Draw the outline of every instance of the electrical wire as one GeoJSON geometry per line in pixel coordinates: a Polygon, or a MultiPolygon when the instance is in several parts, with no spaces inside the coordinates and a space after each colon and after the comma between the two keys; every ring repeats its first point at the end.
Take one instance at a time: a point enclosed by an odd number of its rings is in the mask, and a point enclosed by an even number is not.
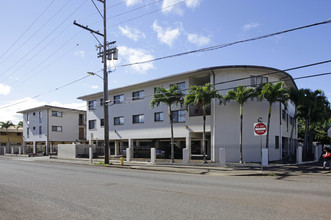
{"type": "MultiPolygon", "coordinates": [[[[40,28],[36,31],[26,40],[17,48],[20,48],[33,38],[36,34],[40,31],[55,17],[68,5],[71,0],[68,0],[56,13],[40,26],[40,28]]],[[[18,51],[16,50],[15,50],[2,61],[0,63],[1,64],[7,60],[14,54],[18,51]]],[[[10,69],[6,71],[6,73],[11,69],[10,67],[10,69]]],[[[13,66],[15,66],[14,64],[13,66]]]]}
{"type": "Polygon", "coordinates": [[[56,0],[53,0],[42,12],[32,23],[32,24],[29,25],[27,29],[25,29],[25,31],[17,38],[13,44],[11,44],[11,46],[3,53],[2,54],[0,57],[0,59],[10,51],[10,49],[12,49],[16,44],[30,29],[42,16],[51,6],[55,1],[56,0]]]}
{"type": "MultiPolygon", "coordinates": [[[[157,10],[152,11],[148,13],[146,13],[142,15],[126,20],[112,25],[109,27],[117,26],[121,24],[126,23],[130,21],[135,20],[139,18],[144,17],[151,14],[156,13],[168,8],[176,6],[185,2],[189,0],[185,0],[180,2],[179,2],[157,10]]],[[[125,14],[124,12],[123,14],[125,14]]]]}
{"type": "Polygon", "coordinates": [[[222,44],[204,48],[199,49],[171,55],[161,57],[145,61],[142,61],[133,63],[125,64],[117,66],[118,67],[124,67],[136,65],[144,64],[161,60],[166,59],[182,56],[195,53],[201,52],[205,52],[219,49],[238,44],[262,39],[291,32],[298,30],[316,26],[320,25],[325,24],[331,23],[331,19],[328,19],[328,20],[308,25],[298,27],[282,31],[269,34],[244,40],[241,40],[229,43],[222,44]]]}
{"type": "MultiPolygon", "coordinates": [[[[20,59],[4,73],[4,76],[7,73],[12,69],[17,66],[20,62],[36,49],[48,38],[62,25],[63,25],[65,21],[66,21],[75,13],[89,0],[86,0],[68,16],[55,28],[45,37],[40,41],[39,41],[37,45],[31,49],[28,53],[24,54],[20,59]]],[[[14,74],[9,74],[6,79],[7,79],[14,74]]],[[[54,17],[53,15],[52,19],[54,17]]],[[[50,45],[50,44],[51,43],[47,44],[50,45]]],[[[62,9],[64,6],[61,8],[62,9]]]]}

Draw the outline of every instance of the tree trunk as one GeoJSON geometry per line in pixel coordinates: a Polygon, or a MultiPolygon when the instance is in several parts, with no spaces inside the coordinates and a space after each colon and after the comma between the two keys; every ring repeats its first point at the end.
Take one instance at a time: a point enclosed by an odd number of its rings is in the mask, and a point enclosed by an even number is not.
{"type": "Polygon", "coordinates": [[[173,116],[171,108],[171,105],[169,105],[168,111],[169,111],[168,113],[170,121],[171,131],[171,163],[174,163],[174,142],[173,127],[173,116]]]}
{"type": "Polygon", "coordinates": [[[204,103],[202,107],[203,107],[203,163],[207,163],[206,160],[206,136],[205,127],[206,115],[206,111],[204,103]]]}
{"type": "Polygon", "coordinates": [[[290,142],[291,140],[290,146],[291,148],[288,153],[289,158],[291,158],[294,146],[292,145],[294,145],[293,141],[293,137],[294,127],[296,126],[297,112],[297,108],[295,107],[294,117],[293,118],[291,130],[290,137],[290,142]]]}
{"type": "Polygon", "coordinates": [[[268,120],[267,125],[267,130],[266,143],[266,147],[268,150],[269,153],[269,132],[270,128],[269,130],[270,125],[270,121],[272,109],[272,103],[270,103],[269,106],[268,120]]]}
{"type": "Polygon", "coordinates": [[[244,105],[240,104],[240,164],[244,163],[243,162],[243,157],[242,142],[242,138],[243,134],[242,136],[243,126],[243,106],[244,105]]]}

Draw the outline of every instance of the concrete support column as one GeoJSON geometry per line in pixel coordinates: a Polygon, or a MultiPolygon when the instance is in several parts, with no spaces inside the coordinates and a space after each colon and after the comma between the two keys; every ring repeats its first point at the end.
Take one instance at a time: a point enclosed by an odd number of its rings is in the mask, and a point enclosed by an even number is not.
{"type": "Polygon", "coordinates": [[[319,155],[320,157],[319,152],[319,146],[315,146],[314,156],[315,160],[316,163],[319,159],[319,155]]]}
{"type": "Polygon", "coordinates": [[[18,154],[21,155],[22,153],[22,147],[20,145],[19,147],[18,151],[19,150],[18,154]]]}
{"type": "Polygon", "coordinates": [[[188,150],[188,157],[190,160],[191,156],[191,138],[189,132],[186,137],[186,143],[185,141],[186,145],[186,149],[188,150]]]}
{"type": "Polygon", "coordinates": [[[188,148],[184,148],[183,151],[183,164],[188,164],[190,159],[189,149],[188,148]]]}
{"type": "Polygon", "coordinates": [[[223,148],[219,148],[219,153],[218,151],[219,157],[219,162],[220,166],[226,166],[226,150],[223,148]]]}
{"type": "Polygon", "coordinates": [[[297,148],[297,164],[302,164],[302,147],[300,146],[298,147],[297,148]]]}
{"type": "Polygon", "coordinates": [[[263,149],[262,150],[262,165],[263,167],[267,167],[269,162],[269,157],[268,159],[269,155],[268,150],[270,149],[265,148],[263,149]]]}
{"type": "Polygon", "coordinates": [[[34,140],[33,145],[33,154],[36,154],[37,150],[37,144],[34,140]]]}
{"type": "Polygon", "coordinates": [[[155,148],[151,148],[151,164],[155,165],[156,163],[156,149],[155,148]]]}
{"type": "Polygon", "coordinates": [[[134,149],[134,140],[133,139],[129,139],[128,142],[128,146],[130,151],[130,155],[131,157],[129,158],[133,157],[134,149]]]}
{"type": "Polygon", "coordinates": [[[14,147],[11,146],[10,148],[11,152],[11,154],[14,154],[14,147]]]}
{"type": "Polygon", "coordinates": [[[45,145],[45,149],[46,155],[49,155],[49,142],[50,141],[46,140],[45,145]]]}
{"type": "Polygon", "coordinates": [[[131,160],[131,149],[130,148],[126,148],[126,162],[130,162],[131,160]]]}
{"type": "Polygon", "coordinates": [[[6,153],[6,147],[4,145],[3,150],[3,155],[7,154],[6,153]]]}
{"type": "Polygon", "coordinates": [[[114,145],[115,149],[115,156],[118,156],[119,154],[119,141],[115,141],[115,147],[114,145]]]}
{"type": "Polygon", "coordinates": [[[89,158],[91,165],[93,162],[93,148],[91,147],[89,147],[89,158]]]}

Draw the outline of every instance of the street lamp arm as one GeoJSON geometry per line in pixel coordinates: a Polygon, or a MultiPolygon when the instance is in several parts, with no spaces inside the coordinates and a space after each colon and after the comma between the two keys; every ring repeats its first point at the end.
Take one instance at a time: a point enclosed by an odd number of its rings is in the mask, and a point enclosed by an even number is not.
{"type": "Polygon", "coordinates": [[[92,72],[87,72],[87,74],[92,76],[96,76],[102,79],[103,81],[104,79],[104,78],[97,74],[92,72]]]}

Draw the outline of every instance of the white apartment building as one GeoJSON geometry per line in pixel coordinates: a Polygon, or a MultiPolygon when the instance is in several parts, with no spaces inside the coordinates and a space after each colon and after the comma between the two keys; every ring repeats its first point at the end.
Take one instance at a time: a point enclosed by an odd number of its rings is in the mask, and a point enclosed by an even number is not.
{"type": "MultiPolygon", "coordinates": [[[[170,124],[166,105],[161,103],[159,107],[152,109],[150,105],[155,89],[161,86],[167,88],[172,84],[178,84],[181,89],[186,92],[191,85],[203,85],[207,83],[214,84],[216,89],[223,95],[230,89],[234,88],[240,84],[247,86],[256,87],[263,82],[275,82],[283,80],[286,87],[297,87],[290,75],[285,72],[272,68],[260,66],[223,66],[206,68],[173,75],[137,84],[109,90],[109,138],[111,149],[111,154],[119,155],[122,149],[130,147],[134,153],[134,147],[142,145],[160,148],[170,146],[170,124]]],[[[214,162],[219,161],[218,150],[223,147],[226,151],[226,161],[231,162],[239,162],[239,147],[240,122],[239,109],[239,103],[231,102],[221,106],[217,101],[213,101],[206,121],[207,143],[207,150],[208,158],[214,162]]],[[[278,102],[273,104],[269,137],[269,160],[279,160],[289,152],[295,152],[292,143],[296,143],[297,135],[297,129],[293,119],[294,115],[294,105],[290,100],[286,107],[278,102]],[[293,125],[294,131],[291,139],[291,131],[293,125]]],[[[190,153],[191,159],[198,158],[202,153],[202,113],[197,106],[191,106],[187,111],[184,105],[173,106],[174,116],[174,135],[178,149],[187,148],[190,153]]],[[[261,160],[260,145],[261,137],[254,136],[253,126],[260,116],[267,123],[269,103],[265,101],[260,102],[256,100],[250,100],[244,105],[243,130],[243,158],[245,162],[257,162],[261,160]]],[[[104,137],[103,93],[99,92],[77,98],[87,102],[87,119],[88,123],[87,134],[88,139],[102,146],[104,137]]],[[[262,142],[265,148],[266,137],[264,135],[262,142]]]]}
{"type": "Polygon", "coordinates": [[[27,151],[30,146],[32,147],[32,152],[36,153],[44,151],[47,154],[53,151],[55,146],[58,144],[71,143],[75,141],[86,141],[86,111],[74,109],[46,105],[38,107],[17,112],[23,114],[23,152],[27,151]]]}

